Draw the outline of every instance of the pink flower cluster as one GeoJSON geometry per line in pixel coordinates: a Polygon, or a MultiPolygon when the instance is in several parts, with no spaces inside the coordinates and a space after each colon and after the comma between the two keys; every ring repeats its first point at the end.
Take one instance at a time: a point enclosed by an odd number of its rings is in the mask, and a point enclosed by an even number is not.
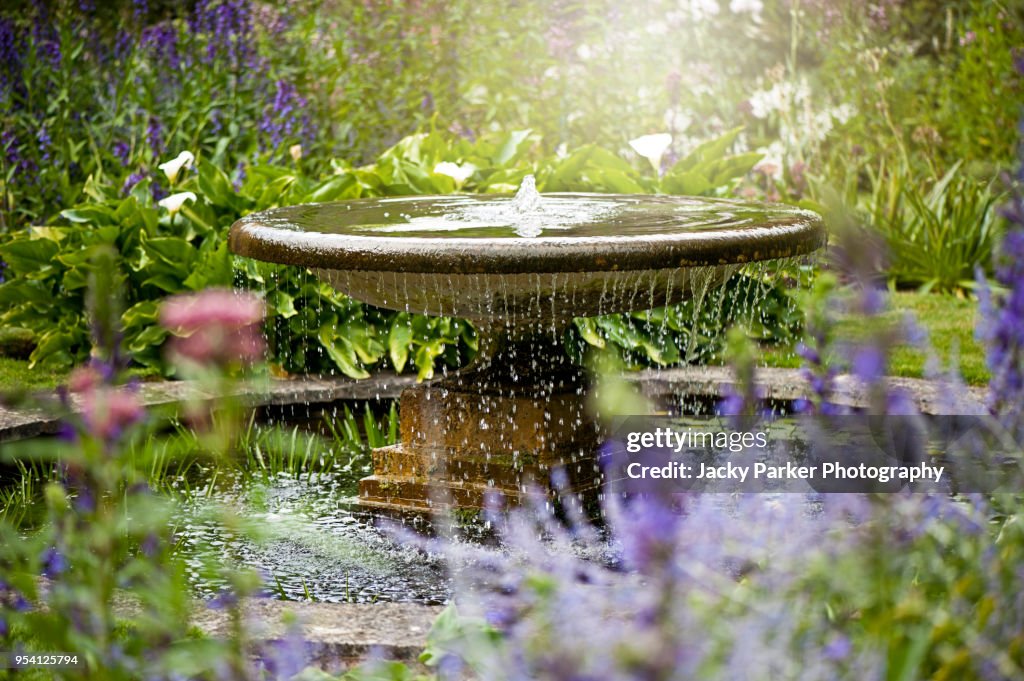
{"type": "Polygon", "coordinates": [[[165,302],[161,311],[161,324],[174,334],[170,348],[172,355],[201,365],[249,365],[263,357],[265,345],[259,326],[264,316],[263,302],[254,295],[223,289],[210,289],[197,294],[176,296],[165,302]]]}
{"type": "Polygon", "coordinates": [[[142,403],[136,391],[130,388],[112,386],[106,382],[98,369],[91,365],[77,368],[69,377],[68,388],[71,392],[80,395],[82,400],[82,417],[88,432],[98,439],[108,442],[117,438],[129,427],[142,419],[145,413],[142,403]]]}

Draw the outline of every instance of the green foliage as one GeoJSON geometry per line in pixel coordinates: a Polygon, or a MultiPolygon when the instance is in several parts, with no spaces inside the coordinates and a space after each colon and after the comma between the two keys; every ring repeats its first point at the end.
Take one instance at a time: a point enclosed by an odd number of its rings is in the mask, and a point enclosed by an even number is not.
{"type": "Polygon", "coordinates": [[[783,282],[787,270],[756,267],[746,272],[736,274],[719,287],[697,293],[696,297],[673,306],[626,314],[574,320],[574,330],[580,339],[597,348],[608,348],[617,355],[623,366],[635,368],[651,364],[664,366],[681,363],[721,363],[727,337],[721,330],[740,323],[749,337],[767,345],[784,343],[798,336],[802,327],[802,312],[789,296],[783,282]]]}
{"type": "MultiPolygon", "coordinates": [[[[541,188],[550,191],[646,192],[684,190],[712,194],[725,192],[745,174],[755,159],[749,155],[731,156],[727,152],[738,130],[697,149],[662,178],[644,176],[625,160],[600,147],[589,144],[563,157],[528,158],[532,135],[526,130],[486,136],[474,142],[434,132],[409,136],[384,152],[373,164],[357,168],[337,163],[334,173],[318,180],[282,166],[255,166],[236,191],[222,170],[201,157],[194,175],[178,180],[173,189],[198,195],[175,214],[152,202],[149,179],[140,183],[125,198],[98,182],[89,184],[87,202],[63,211],[53,225],[10,234],[0,246],[0,258],[7,262],[9,280],[0,285],[0,323],[33,333],[36,346],[30,357],[33,367],[60,369],[84,360],[90,349],[84,291],[98,252],[110,250],[126,306],[121,318],[126,348],[135,363],[168,373],[160,351],[167,332],[157,324],[160,300],[168,295],[234,284],[256,290],[267,303],[267,331],[275,363],[286,372],[339,372],[354,378],[366,377],[370,368],[389,365],[399,372],[411,366],[421,379],[429,379],[440,364],[456,368],[476,351],[476,332],[465,321],[378,310],[351,300],[306,270],[245,259],[232,260],[224,237],[228,227],[244,213],[282,205],[412,193],[435,194],[463,191],[506,192],[516,188],[526,173],[536,173],[541,188]],[[460,188],[450,176],[435,171],[441,162],[473,165],[474,173],[460,188]]],[[[662,364],[680,360],[670,335],[651,340],[636,325],[624,326],[606,319],[601,323],[612,341],[631,352],[635,361],[646,360],[662,364]]]]}
{"type": "Polygon", "coordinates": [[[882,174],[874,183],[874,190],[865,207],[868,222],[886,237],[892,260],[888,274],[897,285],[947,292],[973,288],[976,268],[989,269],[993,251],[1001,236],[1000,221],[995,210],[1004,198],[988,186],[963,176],[958,162],[926,191],[904,168],[882,174]]]}

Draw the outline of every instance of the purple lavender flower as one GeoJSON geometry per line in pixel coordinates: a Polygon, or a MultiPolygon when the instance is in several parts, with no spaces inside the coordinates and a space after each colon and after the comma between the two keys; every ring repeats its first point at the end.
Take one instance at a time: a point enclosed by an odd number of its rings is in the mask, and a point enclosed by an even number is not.
{"type": "Polygon", "coordinates": [[[31,175],[36,170],[37,166],[33,160],[23,154],[23,147],[21,142],[13,130],[8,129],[0,133],[0,145],[3,149],[6,165],[17,170],[20,174],[31,175]]]}
{"type": "Polygon", "coordinates": [[[141,44],[146,48],[171,71],[179,70],[181,62],[178,46],[178,35],[173,25],[168,22],[164,22],[147,28],[142,32],[141,44]]]}
{"type": "Polygon", "coordinates": [[[824,648],[823,652],[827,660],[837,661],[847,659],[852,651],[852,645],[849,639],[845,636],[840,634],[833,637],[831,641],[824,648]]]}
{"type": "Polygon", "coordinates": [[[223,115],[220,108],[214,108],[210,113],[210,134],[215,137],[219,137],[223,129],[223,115]]]}
{"type": "Polygon", "coordinates": [[[238,605],[239,601],[237,594],[232,590],[225,588],[220,591],[215,597],[209,600],[207,604],[211,609],[218,610],[223,610],[232,608],[238,605]]]}
{"type": "Polygon", "coordinates": [[[37,59],[48,62],[55,68],[60,64],[62,57],[59,35],[55,27],[55,23],[49,12],[46,3],[37,3],[35,7],[36,11],[33,23],[32,36],[36,49],[37,59]]]}
{"type": "Polygon", "coordinates": [[[114,42],[114,47],[112,53],[112,61],[117,62],[121,62],[127,59],[132,50],[135,45],[135,36],[130,32],[122,29],[118,32],[114,42]]]}
{"type": "MultiPolygon", "coordinates": [[[[1001,246],[995,269],[995,279],[1007,292],[998,300],[994,300],[982,273],[978,270],[978,291],[981,315],[976,335],[987,344],[987,363],[992,376],[989,387],[989,406],[996,412],[1009,417],[1024,414],[1024,198],[1019,189],[1014,189],[1008,203],[1000,211],[1010,225],[1001,246]]],[[[1018,146],[1018,164],[1016,179],[1018,183],[1024,182],[1024,139],[1018,146]]],[[[1024,55],[1018,53],[1015,57],[1015,67],[1024,75],[1024,55]]],[[[1021,133],[1024,137],[1024,118],[1021,119],[1021,133]]]]}
{"type": "Polygon", "coordinates": [[[231,68],[237,69],[247,62],[253,50],[251,43],[252,21],[252,8],[247,0],[201,0],[196,5],[188,20],[191,32],[196,35],[204,35],[207,41],[204,62],[210,65],[219,59],[225,59],[231,68]]]}
{"type": "Polygon", "coordinates": [[[122,166],[127,166],[130,158],[131,149],[129,144],[123,140],[116,140],[113,145],[113,155],[121,162],[122,166]]]}
{"type": "Polygon", "coordinates": [[[146,175],[142,172],[136,172],[130,174],[125,180],[121,189],[121,193],[126,196],[138,183],[145,179],[146,175]]]}
{"type": "Polygon", "coordinates": [[[883,379],[885,374],[886,358],[882,349],[876,345],[870,344],[857,348],[854,352],[852,367],[854,375],[868,384],[873,384],[883,379]]]}
{"type": "Polygon", "coordinates": [[[150,116],[147,123],[146,135],[148,144],[154,156],[158,156],[164,152],[163,128],[159,120],[155,116],[150,116]]]}
{"type": "Polygon", "coordinates": [[[143,23],[149,14],[148,0],[132,0],[133,17],[137,23],[143,23]]]}
{"type": "Polygon", "coordinates": [[[293,624],[288,630],[284,638],[280,640],[271,642],[265,649],[262,657],[267,670],[272,674],[274,678],[289,679],[301,672],[308,664],[310,660],[311,646],[303,637],[301,627],[293,624]]]}
{"type": "Polygon", "coordinates": [[[42,575],[52,579],[59,576],[67,570],[68,565],[65,556],[55,547],[50,547],[44,553],[42,559],[42,575]]]}
{"type": "Polygon", "coordinates": [[[48,162],[51,158],[50,152],[52,145],[52,140],[48,131],[44,123],[39,129],[37,133],[36,138],[39,146],[40,158],[43,162],[48,162]]]}
{"type": "Polygon", "coordinates": [[[283,80],[278,80],[275,84],[275,95],[270,107],[266,110],[259,126],[260,132],[269,137],[270,144],[265,146],[261,140],[264,149],[277,150],[285,140],[297,137],[305,137],[310,127],[308,118],[305,114],[307,100],[298,93],[295,85],[283,80]]]}
{"type": "Polygon", "coordinates": [[[4,100],[9,96],[9,90],[17,79],[21,71],[22,50],[20,34],[13,20],[5,17],[0,17],[0,92],[4,93],[4,100]]]}
{"type": "Polygon", "coordinates": [[[239,191],[247,176],[247,167],[244,161],[239,160],[235,167],[234,178],[232,185],[235,191],[239,191]]]}

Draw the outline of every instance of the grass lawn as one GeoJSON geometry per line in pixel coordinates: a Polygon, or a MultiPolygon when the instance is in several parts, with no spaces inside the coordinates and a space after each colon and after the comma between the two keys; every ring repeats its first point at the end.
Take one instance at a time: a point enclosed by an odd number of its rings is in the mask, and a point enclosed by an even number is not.
{"type": "Polygon", "coordinates": [[[0,391],[7,392],[16,392],[26,390],[36,390],[53,388],[65,381],[69,372],[40,369],[29,369],[29,361],[0,356],[0,391]]]}
{"type": "MultiPolygon", "coordinates": [[[[977,310],[977,301],[962,299],[947,295],[898,292],[891,295],[892,309],[884,317],[893,322],[908,312],[927,333],[929,344],[944,367],[956,366],[966,383],[974,386],[988,383],[989,375],[985,363],[984,349],[974,338],[977,310]]],[[[904,346],[896,349],[891,358],[890,374],[905,377],[923,377],[928,354],[920,349],[904,346]]],[[[799,367],[801,360],[789,348],[768,350],[764,356],[766,365],[776,367],[799,367]]],[[[839,322],[835,333],[838,338],[855,338],[862,330],[863,320],[850,318],[839,322]]]]}

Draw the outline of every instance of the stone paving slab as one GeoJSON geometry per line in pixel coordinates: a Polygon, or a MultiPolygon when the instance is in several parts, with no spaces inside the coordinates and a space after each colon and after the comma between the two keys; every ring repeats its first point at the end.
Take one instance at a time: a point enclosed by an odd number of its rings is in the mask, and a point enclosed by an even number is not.
{"type": "MultiPolygon", "coordinates": [[[[721,395],[736,382],[729,367],[711,366],[695,366],[663,369],[649,369],[634,374],[643,393],[652,399],[668,395],[707,396],[721,395]]],[[[891,377],[887,380],[892,387],[906,391],[923,414],[939,415],[943,414],[976,415],[988,413],[984,405],[986,390],[980,387],[952,386],[944,383],[912,378],[891,377]]],[[[809,394],[810,388],[798,369],[774,368],[757,368],[756,380],[763,398],[785,401],[802,398],[809,394]]],[[[866,406],[867,398],[865,388],[854,376],[842,375],[835,379],[834,403],[857,408],[866,406]]]]}
{"type": "MultiPolygon", "coordinates": [[[[267,599],[249,599],[243,606],[243,612],[255,641],[283,641],[288,633],[287,620],[292,617],[301,628],[302,637],[308,644],[311,664],[328,671],[343,671],[374,655],[415,665],[426,644],[427,634],[443,607],[403,603],[347,604],[290,602],[267,599]]],[[[200,605],[193,616],[193,623],[211,637],[228,636],[232,627],[228,613],[200,605]]]]}
{"type": "MultiPolygon", "coordinates": [[[[415,384],[415,377],[411,375],[400,376],[390,373],[381,373],[365,379],[305,377],[296,379],[275,379],[259,384],[240,385],[228,393],[215,394],[204,389],[195,381],[165,381],[141,383],[139,388],[143,402],[150,407],[182,403],[191,400],[212,400],[227,396],[241,397],[250,406],[256,407],[301,404],[319,404],[345,400],[396,399],[406,387],[415,384]]],[[[22,439],[56,433],[60,424],[59,419],[42,409],[19,409],[0,405],[0,441],[22,439]]],[[[55,401],[55,391],[35,395],[40,400],[55,401]]],[[[81,407],[77,399],[72,402],[77,409],[81,407]]]]}
{"type": "MultiPolygon", "coordinates": [[[[415,384],[415,376],[380,373],[366,379],[304,377],[295,379],[273,379],[261,385],[240,386],[230,393],[254,407],[301,404],[322,404],[345,400],[396,399],[405,388],[415,384]]],[[[649,398],[662,398],[669,395],[691,395],[708,396],[721,395],[735,381],[728,367],[695,366],[640,371],[629,375],[649,398]]],[[[914,398],[923,414],[984,414],[984,390],[976,387],[951,388],[944,384],[913,378],[890,378],[892,384],[905,390],[914,398]]],[[[0,441],[22,439],[58,432],[59,419],[38,409],[19,409],[0,406],[0,441]]],[[[193,381],[165,381],[140,384],[143,401],[149,406],[169,405],[190,400],[212,400],[223,396],[204,391],[193,381]]],[[[805,396],[809,389],[797,369],[760,368],[757,372],[758,383],[764,397],[781,400],[792,400],[805,396]]],[[[849,406],[865,406],[865,391],[852,376],[839,376],[836,380],[835,402],[849,406]]]]}

